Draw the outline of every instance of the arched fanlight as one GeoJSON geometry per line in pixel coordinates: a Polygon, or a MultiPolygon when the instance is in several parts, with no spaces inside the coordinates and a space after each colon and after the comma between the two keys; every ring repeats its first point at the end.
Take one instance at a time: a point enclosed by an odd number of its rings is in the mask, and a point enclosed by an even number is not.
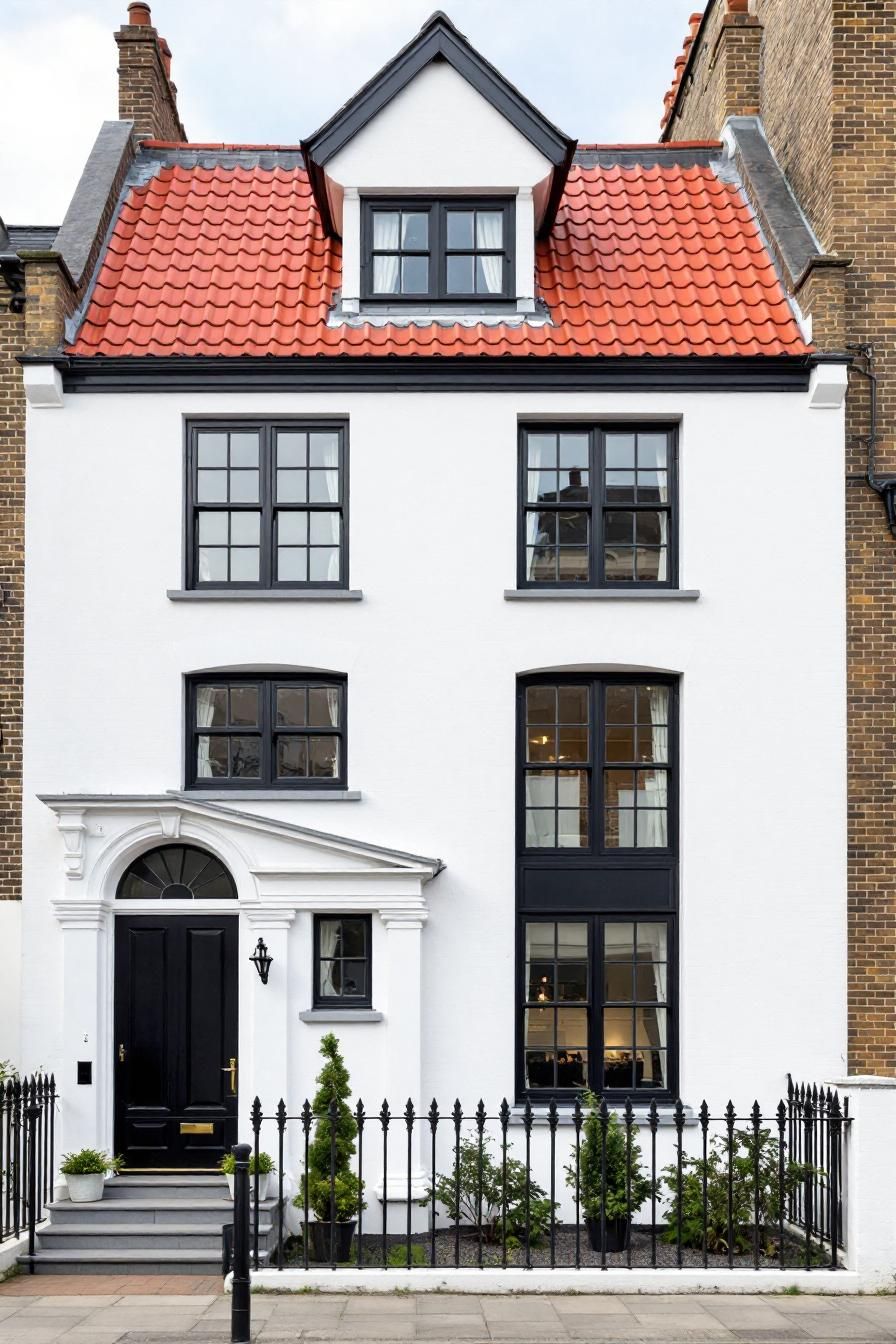
{"type": "Polygon", "coordinates": [[[232,877],[220,860],[206,851],[194,846],[182,844],[167,844],[151,849],[132,861],[122,876],[117,889],[117,900],[236,900],[237,894],[232,877]]]}

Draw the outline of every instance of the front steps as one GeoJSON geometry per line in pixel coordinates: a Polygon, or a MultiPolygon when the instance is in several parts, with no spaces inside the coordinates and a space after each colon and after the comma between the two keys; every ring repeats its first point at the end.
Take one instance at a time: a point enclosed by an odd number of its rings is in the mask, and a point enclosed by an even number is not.
{"type": "MultiPolygon", "coordinates": [[[[65,1199],[49,1205],[49,1223],[38,1230],[34,1265],[35,1273],[65,1274],[216,1275],[221,1273],[223,1225],[232,1222],[233,1208],[224,1176],[218,1175],[173,1175],[120,1176],[106,1183],[103,1201],[77,1204],[65,1199]]],[[[265,1263],[277,1242],[276,1198],[270,1198],[259,1203],[259,1258],[265,1263]]],[[[27,1271],[33,1259],[26,1254],[17,1261],[27,1271]]]]}

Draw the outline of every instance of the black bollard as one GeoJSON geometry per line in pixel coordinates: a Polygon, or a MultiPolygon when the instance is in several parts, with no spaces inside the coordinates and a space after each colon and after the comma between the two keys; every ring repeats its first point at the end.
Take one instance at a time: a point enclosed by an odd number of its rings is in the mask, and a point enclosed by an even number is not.
{"type": "Polygon", "coordinates": [[[250,1144],[237,1144],[232,1149],[235,1159],[234,1189],[233,1249],[232,1303],[231,1308],[231,1344],[250,1344],[250,1238],[249,1215],[249,1168],[250,1144]]]}

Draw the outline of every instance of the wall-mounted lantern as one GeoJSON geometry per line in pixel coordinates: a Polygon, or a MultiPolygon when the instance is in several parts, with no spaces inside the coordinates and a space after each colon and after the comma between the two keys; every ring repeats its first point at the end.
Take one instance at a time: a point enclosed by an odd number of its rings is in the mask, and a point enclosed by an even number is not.
{"type": "Polygon", "coordinates": [[[255,966],[261,980],[262,984],[268,984],[269,972],[274,958],[269,954],[266,944],[260,936],[254,952],[250,958],[250,960],[255,966]]]}

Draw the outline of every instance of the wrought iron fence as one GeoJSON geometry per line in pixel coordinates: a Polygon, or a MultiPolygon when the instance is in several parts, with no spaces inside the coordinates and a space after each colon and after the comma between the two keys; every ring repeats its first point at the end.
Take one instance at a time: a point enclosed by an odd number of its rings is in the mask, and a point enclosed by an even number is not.
{"type": "Polygon", "coordinates": [[[737,1113],[732,1103],[714,1115],[704,1101],[697,1112],[650,1103],[637,1111],[630,1099],[615,1112],[606,1103],[513,1107],[505,1100],[490,1114],[482,1102],[470,1113],[458,1101],[445,1113],[434,1100],[427,1113],[417,1113],[411,1102],[395,1113],[387,1103],[369,1115],[360,1099],[352,1111],[334,1101],[317,1114],[307,1100],[297,1114],[289,1114],[283,1100],[267,1115],[256,1097],[251,1114],[255,1161],[245,1208],[245,1243],[254,1266],[412,1269],[429,1267],[666,1268],[840,1269],[843,1261],[844,1146],[851,1122],[836,1093],[789,1084],[787,1099],[765,1114],[756,1101],[748,1113],[737,1113]],[[290,1237],[285,1211],[287,1150],[299,1155],[301,1171],[308,1173],[313,1130],[318,1165],[329,1144],[329,1157],[315,1187],[300,1174],[295,1202],[303,1231],[290,1237]],[[260,1156],[269,1136],[275,1143],[274,1248],[261,1245],[260,1156]],[[396,1201],[404,1205],[401,1228],[394,1227],[396,1201]]]}
{"type": "Polygon", "coordinates": [[[52,1198],[55,1169],[55,1112],[57,1097],[54,1075],[38,1074],[23,1078],[11,1078],[0,1084],[0,1229],[0,1242],[28,1230],[32,1243],[29,1249],[33,1254],[33,1228],[45,1215],[46,1207],[52,1198]]]}

